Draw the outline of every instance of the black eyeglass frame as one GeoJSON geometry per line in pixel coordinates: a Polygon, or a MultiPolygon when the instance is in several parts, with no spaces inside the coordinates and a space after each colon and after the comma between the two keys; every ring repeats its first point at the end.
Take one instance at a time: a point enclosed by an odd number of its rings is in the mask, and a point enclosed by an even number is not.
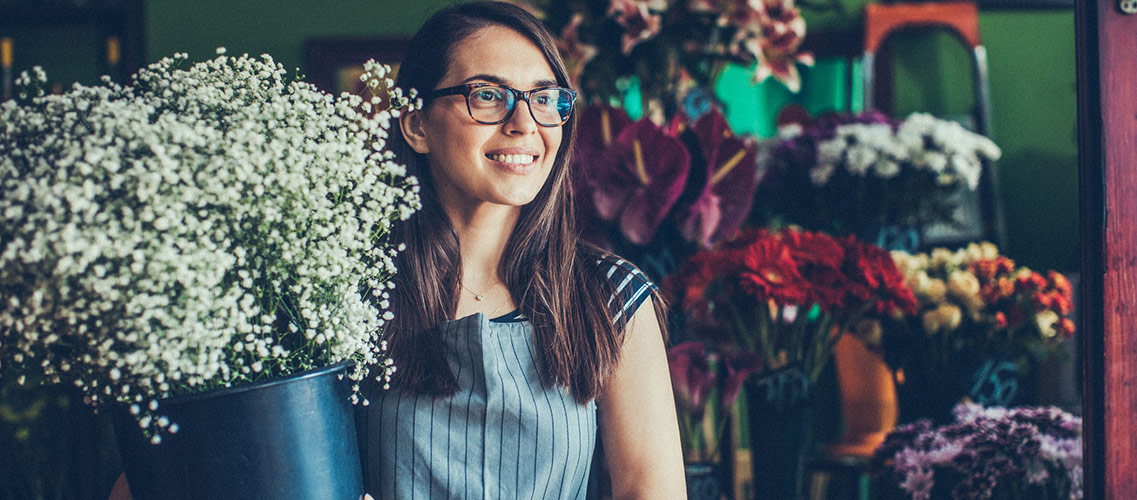
{"type": "Polygon", "coordinates": [[[559,86],[546,86],[524,91],[518,90],[505,85],[486,83],[468,83],[461,85],[434,90],[425,98],[428,102],[440,97],[455,95],[462,95],[466,101],[468,113],[472,119],[481,124],[494,125],[504,123],[510,119],[517,108],[519,101],[524,100],[531,116],[539,126],[548,127],[558,127],[564,125],[571,116],[577,97],[577,91],[559,86]],[[474,116],[469,100],[469,96],[474,90],[483,87],[494,87],[503,88],[514,97],[512,105],[501,120],[489,122],[480,120],[474,116]],[[571,97],[568,114],[560,123],[552,124],[541,123],[534,114],[529,98],[534,93],[552,89],[558,89],[568,93],[571,97]]]}

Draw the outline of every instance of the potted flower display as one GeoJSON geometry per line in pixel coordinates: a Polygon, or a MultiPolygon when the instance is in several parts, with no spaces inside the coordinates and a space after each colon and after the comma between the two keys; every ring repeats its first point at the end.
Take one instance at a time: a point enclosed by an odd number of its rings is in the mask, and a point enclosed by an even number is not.
{"type": "Polygon", "coordinates": [[[840,336],[865,317],[892,317],[915,312],[915,302],[888,252],[850,236],[838,239],[821,233],[794,229],[774,230],[748,230],[717,246],[694,254],[665,285],[680,298],[691,332],[732,349],[761,354],[766,370],[746,383],[746,396],[755,482],[764,485],[759,491],[760,498],[797,498],[811,384],[816,381],[840,336]]]}
{"type": "MultiPolygon", "coordinates": [[[[195,498],[357,498],[362,491],[349,398],[356,402],[362,380],[388,377],[394,368],[385,353],[381,335],[396,244],[389,238],[391,223],[408,217],[418,206],[416,183],[385,148],[386,131],[399,112],[417,104],[396,90],[381,103],[391,109],[372,113],[380,98],[328,95],[301,81],[290,81],[272,58],[228,57],[220,50],[217,58],[192,65],[183,53],[143,68],[129,85],[75,86],[63,95],[42,95],[43,72],[20,77],[21,98],[0,104],[0,273],[5,295],[0,304],[0,363],[11,372],[78,387],[88,405],[115,410],[120,449],[135,499],[185,495],[189,483],[195,498]]],[[[388,78],[387,68],[371,62],[364,77],[373,89],[388,78]]]]}
{"type": "Polygon", "coordinates": [[[671,115],[678,107],[705,106],[711,87],[724,65],[731,62],[753,69],[752,78],[755,84],[773,76],[794,93],[802,86],[796,64],[813,65],[813,56],[800,50],[806,31],[806,24],[794,0],[764,0],[745,2],[717,2],[711,1],[669,2],[657,0],[576,0],[565,2],[530,0],[529,4],[547,24],[551,32],[559,34],[559,47],[577,87],[582,90],[586,101],[601,102],[625,98],[633,85],[642,99],[628,104],[640,108],[636,116],[671,115]]]}
{"type": "Polygon", "coordinates": [[[729,417],[733,412],[744,381],[748,377],[762,368],[761,358],[752,352],[722,353],[708,349],[703,342],[687,341],[669,348],[667,352],[669,368],[676,398],[687,480],[688,499],[697,500],[717,500],[731,491],[730,457],[723,455],[729,451],[725,433],[729,417]]]}
{"type": "Polygon", "coordinates": [[[577,154],[573,159],[574,189],[578,195],[582,233],[589,241],[638,262],[649,272],[661,277],[673,272],[681,259],[730,236],[741,227],[750,210],[756,185],[756,142],[750,138],[735,136],[722,113],[715,109],[709,110],[689,125],[679,122],[666,127],[659,126],[647,119],[632,121],[622,109],[604,105],[592,105],[581,110],[577,154]]]}
{"type": "Polygon", "coordinates": [[[756,140],[732,133],[713,90],[718,75],[731,62],[751,69],[754,83],[773,77],[795,92],[801,87],[797,64],[812,64],[812,55],[799,51],[806,32],[805,21],[793,0],[763,0],[751,2],[664,2],[652,0],[529,0],[525,2],[558,38],[557,43],[582,102],[572,172],[581,233],[586,240],[631,260],[657,281],[674,272],[681,261],[695,251],[724,239],[738,230],[750,212],[756,183],[756,140]]]}
{"type": "Polygon", "coordinates": [[[964,403],[954,407],[955,423],[936,427],[926,419],[902,426],[892,433],[874,455],[870,467],[881,486],[882,498],[925,500],[999,499],[1016,500],[1056,499],[1077,500],[1083,498],[1082,484],[1083,476],[1082,419],[1053,407],[985,408],[975,403],[964,403]]]}
{"type": "Polygon", "coordinates": [[[951,408],[962,396],[983,404],[1007,405],[1019,402],[1031,389],[1028,379],[1034,361],[1055,353],[1059,343],[1073,335],[1076,326],[1070,317],[1073,307],[1071,284],[1061,273],[1050,271],[1044,274],[1017,265],[990,243],[974,243],[955,251],[941,248],[918,254],[895,251],[892,255],[919,304],[918,312],[905,320],[903,330],[884,338],[883,352],[891,365],[900,368],[905,382],[898,387],[903,422],[922,417],[945,421],[951,408]]]}
{"type": "Polygon", "coordinates": [[[991,140],[967,130],[955,122],[939,119],[924,113],[915,113],[899,122],[875,111],[858,115],[826,115],[806,125],[790,124],[781,128],[778,136],[763,143],[760,164],[761,176],[754,216],[762,221],[778,218],[784,222],[838,234],[854,234],[891,249],[899,247],[914,250],[919,246],[923,231],[935,224],[958,225],[956,211],[961,202],[960,192],[974,192],[979,186],[985,162],[997,160],[1002,152],[991,140]]]}

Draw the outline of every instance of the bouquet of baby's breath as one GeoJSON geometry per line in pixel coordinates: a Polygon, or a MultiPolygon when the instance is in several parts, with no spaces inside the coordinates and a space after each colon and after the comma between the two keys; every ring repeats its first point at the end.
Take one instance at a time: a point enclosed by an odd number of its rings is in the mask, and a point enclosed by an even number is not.
{"type": "MultiPolygon", "coordinates": [[[[21,99],[0,104],[0,277],[0,369],[37,378],[75,384],[92,406],[114,400],[128,405],[155,442],[177,427],[158,413],[158,399],[273,378],[346,361],[356,362],[349,375],[357,384],[367,376],[388,377],[393,369],[379,332],[390,315],[387,298],[396,246],[389,238],[392,222],[406,218],[419,206],[417,182],[385,147],[386,132],[398,112],[420,106],[413,93],[389,92],[382,112],[375,112],[379,97],[331,96],[285,76],[285,69],[270,58],[227,57],[222,49],[214,60],[192,64],[180,53],[141,70],[130,85],[75,86],[63,95],[42,96],[43,71],[21,76],[21,99]]],[[[369,88],[393,88],[386,67],[370,62],[364,76],[369,88]]]]}

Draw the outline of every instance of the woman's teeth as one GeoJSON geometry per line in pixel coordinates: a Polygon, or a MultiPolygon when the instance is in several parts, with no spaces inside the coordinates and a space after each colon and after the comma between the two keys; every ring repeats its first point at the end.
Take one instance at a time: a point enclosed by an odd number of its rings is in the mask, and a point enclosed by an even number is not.
{"type": "Polygon", "coordinates": [[[494,161],[510,164],[528,164],[534,162],[538,158],[534,155],[522,154],[491,154],[486,156],[494,161]]]}

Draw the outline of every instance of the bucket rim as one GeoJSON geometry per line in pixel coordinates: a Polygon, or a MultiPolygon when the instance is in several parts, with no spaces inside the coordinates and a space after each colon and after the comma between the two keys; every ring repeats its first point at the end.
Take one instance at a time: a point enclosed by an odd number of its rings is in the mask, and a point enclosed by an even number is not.
{"type": "MultiPolygon", "coordinates": [[[[255,390],[264,389],[301,380],[321,377],[338,372],[344,372],[355,363],[350,359],[325,366],[287,375],[266,380],[219,388],[198,392],[173,396],[166,398],[157,399],[159,407],[166,405],[176,405],[206,399],[210,399],[243,393],[255,390]]],[[[128,402],[119,402],[116,406],[125,408],[138,403],[128,402]]]]}

